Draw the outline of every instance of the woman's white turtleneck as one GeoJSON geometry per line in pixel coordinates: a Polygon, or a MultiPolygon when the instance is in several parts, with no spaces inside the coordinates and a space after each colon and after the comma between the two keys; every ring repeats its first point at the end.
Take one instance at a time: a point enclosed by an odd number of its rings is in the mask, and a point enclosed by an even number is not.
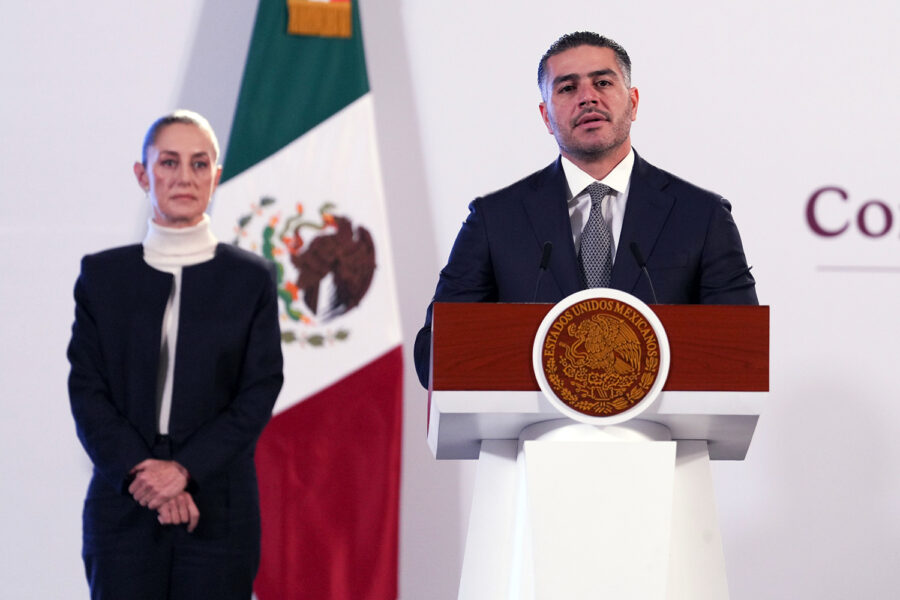
{"type": "Polygon", "coordinates": [[[143,258],[148,265],[160,271],[171,273],[174,277],[162,324],[161,350],[159,379],[163,382],[161,396],[158,400],[158,432],[167,436],[171,411],[175,353],[178,330],[182,273],[183,267],[198,264],[214,258],[217,240],[210,229],[210,220],[208,215],[204,214],[202,220],[196,225],[184,228],[171,228],[162,226],[150,220],[147,233],[143,242],[143,258]],[[165,374],[161,371],[165,364],[165,374]]]}

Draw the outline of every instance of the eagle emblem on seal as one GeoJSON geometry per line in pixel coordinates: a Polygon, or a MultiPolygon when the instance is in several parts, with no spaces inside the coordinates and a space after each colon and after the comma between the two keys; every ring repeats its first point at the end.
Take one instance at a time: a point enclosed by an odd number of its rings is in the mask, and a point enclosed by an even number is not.
{"type": "Polygon", "coordinates": [[[637,379],[641,353],[641,348],[637,335],[620,321],[609,315],[597,314],[578,323],[569,324],[567,332],[575,341],[564,346],[564,353],[560,360],[565,374],[573,378],[580,393],[584,397],[600,401],[608,400],[620,395],[633,385],[637,379]]]}
{"type": "Polygon", "coordinates": [[[608,416],[617,414],[629,409],[646,396],[656,378],[660,364],[657,339],[646,319],[621,302],[608,299],[590,299],[572,306],[557,317],[550,326],[543,344],[542,356],[543,370],[549,384],[559,399],[572,409],[591,416],[608,416]]]}
{"type": "Polygon", "coordinates": [[[633,331],[624,327],[621,322],[608,315],[595,315],[589,319],[568,327],[568,332],[576,341],[565,349],[565,357],[574,366],[584,366],[604,372],[610,372],[620,376],[634,375],[639,365],[640,357],[640,345],[637,337],[633,331]]]}

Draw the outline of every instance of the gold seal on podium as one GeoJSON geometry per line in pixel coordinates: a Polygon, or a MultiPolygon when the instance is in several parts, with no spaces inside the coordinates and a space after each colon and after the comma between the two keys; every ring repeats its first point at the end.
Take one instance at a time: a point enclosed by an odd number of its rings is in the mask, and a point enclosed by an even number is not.
{"type": "Polygon", "coordinates": [[[533,359],[538,382],[545,394],[563,412],[580,421],[607,423],[625,421],[645,408],[637,409],[645,400],[649,406],[661,388],[668,371],[668,343],[658,318],[643,302],[623,292],[607,289],[595,289],[576,293],[556,305],[543,321],[535,341],[533,359]]]}

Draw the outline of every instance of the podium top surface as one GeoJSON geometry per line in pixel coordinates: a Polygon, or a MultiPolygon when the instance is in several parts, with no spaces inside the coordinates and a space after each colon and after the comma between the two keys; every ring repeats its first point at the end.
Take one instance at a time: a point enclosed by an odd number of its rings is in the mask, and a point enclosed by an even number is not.
{"type": "MultiPolygon", "coordinates": [[[[434,303],[431,391],[538,391],[539,387],[532,370],[532,345],[541,321],[554,305],[542,304],[434,303]]],[[[769,306],[680,305],[652,305],[669,338],[671,365],[663,391],[767,392],[769,387],[769,306]]]]}

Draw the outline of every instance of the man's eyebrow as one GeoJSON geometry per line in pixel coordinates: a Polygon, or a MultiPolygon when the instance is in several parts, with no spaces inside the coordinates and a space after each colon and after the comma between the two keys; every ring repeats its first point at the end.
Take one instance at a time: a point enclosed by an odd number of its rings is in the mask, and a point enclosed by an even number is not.
{"type": "MultiPolygon", "coordinates": [[[[553,83],[554,87],[564,82],[573,82],[578,80],[582,77],[574,72],[569,74],[565,74],[554,78],[553,83]]],[[[614,69],[601,69],[599,70],[593,71],[587,74],[588,78],[602,77],[605,76],[615,78],[619,77],[614,69]]]]}
{"type": "Polygon", "coordinates": [[[567,75],[562,75],[555,77],[552,83],[554,88],[561,83],[566,82],[573,82],[578,80],[579,76],[575,74],[565,74],[567,75]]]}
{"type": "Polygon", "coordinates": [[[617,78],[618,76],[617,72],[612,69],[602,69],[597,71],[594,71],[588,74],[588,77],[606,77],[617,78]]]}

